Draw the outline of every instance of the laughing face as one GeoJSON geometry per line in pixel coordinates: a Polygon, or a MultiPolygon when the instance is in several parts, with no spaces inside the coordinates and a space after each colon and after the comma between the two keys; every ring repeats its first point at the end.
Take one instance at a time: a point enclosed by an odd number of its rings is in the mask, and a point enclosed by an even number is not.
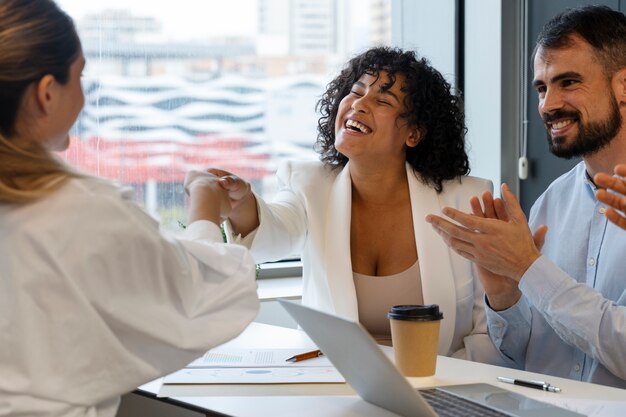
{"type": "Polygon", "coordinates": [[[389,87],[389,76],[384,70],[377,74],[364,74],[354,83],[349,94],[342,99],[339,105],[335,125],[335,146],[338,151],[350,159],[366,158],[378,161],[393,158],[405,162],[405,146],[415,146],[418,142],[414,139],[417,133],[401,115],[405,110],[405,95],[402,89],[406,77],[402,74],[396,74],[394,84],[389,87]]]}
{"type": "Polygon", "coordinates": [[[575,35],[570,46],[557,49],[547,49],[539,48],[535,56],[534,67],[535,78],[534,85],[539,97],[538,109],[547,129],[550,151],[557,156],[567,158],[592,155],[607,146],[616,136],[621,127],[621,115],[611,81],[607,76],[597,55],[589,44],[575,35]]]}

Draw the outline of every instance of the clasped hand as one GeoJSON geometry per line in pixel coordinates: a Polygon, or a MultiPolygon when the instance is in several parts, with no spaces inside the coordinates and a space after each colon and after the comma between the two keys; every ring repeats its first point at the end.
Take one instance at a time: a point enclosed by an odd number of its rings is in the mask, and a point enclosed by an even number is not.
{"type": "Polygon", "coordinates": [[[227,192],[230,202],[234,210],[235,210],[249,198],[252,194],[250,184],[241,178],[227,171],[215,168],[210,168],[206,171],[218,177],[220,186],[227,192]]]}
{"type": "Polygon", "coordinates": [[[189,219],[190,223],[197,220],[209,220],[217,224],[229,216],[232,209],[228,193],[219,183],[220,178],[214,174],[204,171],[190,170],[185,177],[184,186],[185,192],[190,196],[189,219]]]}

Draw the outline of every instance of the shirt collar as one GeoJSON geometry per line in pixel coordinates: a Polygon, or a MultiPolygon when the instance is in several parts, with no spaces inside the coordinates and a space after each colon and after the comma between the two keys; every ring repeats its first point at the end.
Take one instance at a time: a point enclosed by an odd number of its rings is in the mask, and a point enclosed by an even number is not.
{"type": "Polygon", "coordinates": [[[592,200],[597,202],[595,195],[597,188],[592,179],[588,174],[586,168],[586,164],[582,160],[577,167],[577,178],[578,178],[577,182],[582,181],[582,184],[587,185],[584,188],[592,200]]]}
{"type": "Polygon", "coordinates": [[[584,174],[584,180],[587,185],[591,188],[591,190],[595,192],[597,189],[598,188],[593,181],[592,177],[589,175],[586,169],[583,170],[584,174]]]}

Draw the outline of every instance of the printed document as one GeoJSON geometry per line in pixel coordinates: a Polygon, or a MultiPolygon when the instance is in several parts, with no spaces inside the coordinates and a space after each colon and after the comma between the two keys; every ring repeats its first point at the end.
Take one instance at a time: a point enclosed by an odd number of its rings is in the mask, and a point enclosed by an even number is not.
{"type": "Polygon", "coordinates": [[[275,384],[290,383],[344,383],[345,379],[341,375],[324,356],[295,362],[286,362],[289,357],[304,353],[301,349],[233,349],[217,348],[210,351],[181,370],[167,376],[163,379],[163,384],[275,384]]]}

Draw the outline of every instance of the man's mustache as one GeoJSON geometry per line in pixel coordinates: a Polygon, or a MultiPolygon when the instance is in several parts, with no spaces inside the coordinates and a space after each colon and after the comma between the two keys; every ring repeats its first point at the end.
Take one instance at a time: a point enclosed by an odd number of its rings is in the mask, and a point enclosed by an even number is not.
{"type": "Polygon", "coordinates": [[[542,115],[542,120],[543,118],[544,123],[550,123],[556,120],[564,118],[579,119],[579,112],[569,111],[557,110],[550,113],[546,113],[542,115]]]}

